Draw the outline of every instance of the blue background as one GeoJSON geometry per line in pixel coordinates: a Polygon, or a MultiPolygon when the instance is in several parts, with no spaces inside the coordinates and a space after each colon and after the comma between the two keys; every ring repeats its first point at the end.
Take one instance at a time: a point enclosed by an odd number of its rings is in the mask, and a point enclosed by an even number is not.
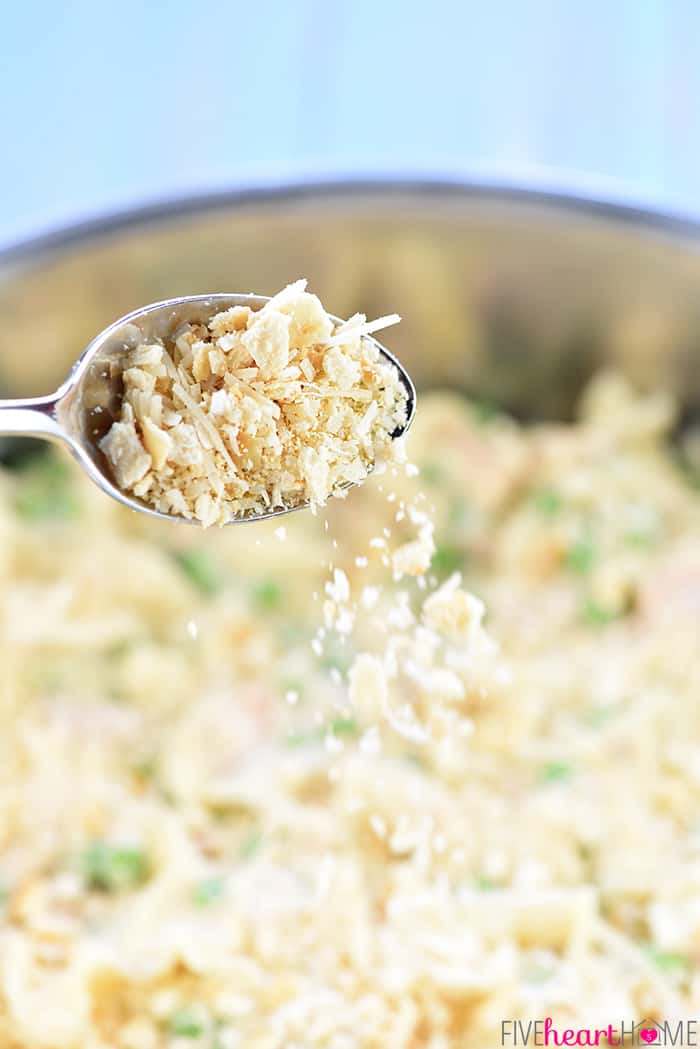
{"type": "Polygon", "coordinates": [[[700,214],[700,2],[687,0],[499,0],[492,2],[360,0],[270,0],[260,3],[67,0],[63,3],[14,1],[3,10],[0,44],[0,130],[4,156],[0,177],[0,243],[54,225],[137,202],[256,182],[350,173],[469,174],[582,190],[700,214]]]}

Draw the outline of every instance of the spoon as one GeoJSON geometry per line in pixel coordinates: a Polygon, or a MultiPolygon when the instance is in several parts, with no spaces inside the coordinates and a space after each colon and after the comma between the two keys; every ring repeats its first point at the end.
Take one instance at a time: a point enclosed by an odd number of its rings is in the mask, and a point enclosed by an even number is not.
{"type": "MultiPolygon", "coordinates": [[[[250,294],[214,294],[181,297],[151,304],[130,313],[113,323],[91,341],[77,361],[67,379],[55,393],[39,398],[0,400],[0,435],[18,435],[45,439],[65,446],[92,479],[105,493],[131,509],[162,519],[195,524],[199,522],[155,510],[139,498],[126,494],[114,482],[109,464],[98,444],[120,414],[122,387],[122,360],[126,352],[143,342],[166,341],[185,323],[205,323],[216,313],[237,305],[246,305],[257,311],[270,299],[250,294]]],[[[370,336],[364,336],[374,343],[384,358],[396,368],[407,395],[407,422],[391,435],[393,440],[407,431],[415,412],[416,393],[412,380],[394,356],[370,336]]],[[[231,522],[261,520],[281,515],[308,505],[301,504],[234,518],[231,522]]],[[[348,488],[359,482],[352,482],[341,487],[348,488]]],[[[338,318],[330,316],[335,323],[341,323],[338,318]]]]}

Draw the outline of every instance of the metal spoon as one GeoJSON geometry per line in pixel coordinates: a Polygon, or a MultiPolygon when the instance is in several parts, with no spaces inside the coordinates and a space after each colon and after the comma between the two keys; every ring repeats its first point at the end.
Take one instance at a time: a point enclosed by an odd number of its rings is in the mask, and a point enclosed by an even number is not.
{"type": "MultiPolygon", "coordinates": [[[[124,493],[114,482],[109,464],[98,445],[120,413],[122,388],[122,358],[128,350],[143,342],[166,341],[185,323],[206,323],[212,315],[236,305],[246,305],[257,311],[268,301],[267,297],[253,295],[215,294],[183,297],[148,305],[119,319],[92,340],[75,364],[69,377],[55,393],[44,397],[0,401],[0,435],[18,435],[46,439],[66,446],[90,477],[103,491],[129,508],[163,519],[195,524],[199,522],[157,511],[138,498],[124,493]]],[[[372,339],[381,353],[397,370],[407,393],[407,420],[405,425],[394,432],[391,438],[397,438],[408,429],[415,412],[416,392],[410,377],[391,353],[372,339]]],[[[236,518],[231,522],[261,520],[304,508],[304,504],[236,518]]],[[[334,322],[341,323],[338,318],[330,317],[334,322]]]]}

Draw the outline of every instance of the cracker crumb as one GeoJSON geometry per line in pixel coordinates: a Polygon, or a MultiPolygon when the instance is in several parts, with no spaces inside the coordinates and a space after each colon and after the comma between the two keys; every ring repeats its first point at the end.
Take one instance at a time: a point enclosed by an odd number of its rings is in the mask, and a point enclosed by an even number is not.
{"type": "Polygon", "coordinates": [[[423,527],[417,539],[409,541],[398,547],[392,554],[392,564],[395,580],[400,580],[404,575],[423,576],[429,568],[432,557],[435,551],[435,546],[431,527],[423,527]]]}
{"type": "Polygon", "coordinates": [[[217,313],[205,324],[188,324],[166,343],[141,344],[126,353],[121,413],[100,443],[118,486],[162,513],[178,515],[206,526],[227,524],[231,520],[307,505],[318,507],[403,453],[392,434],[406,424],[407,396],[398,372],[366,335],[398,319],[395,315],[367,325],[364,318],[336,325],[302,280],[286,287],[257,311],[242,305],[217,313]]]}
{"type": "Polygon", "coordinates": [[[335,568],[333,572],[333,581],[326,583],[325,589],[327,594],[332,600],[338,604],[344,604],[349,600],[350,594],[349,582],[345,573],[342,569],[335,568]]]}
{"type": "Polygon", "coordinates": [[[100,446],[112,466],[119,488],[130,489],[147,474],[152,464],[151,457],[142,444],[135,426],[133,410],[128,403],[123,406],[121,420],[114,423],[102,441],[100,446]]]}
{"type": "Polygon", "coordinates": [[[425,625],[456,642],[472,642],[480,630],[485,610],[483,601],[461,588],[461,575],[456,573],[424,601],[422,612],[422,618],[425,625]]]}
{"type": "Polygon", "coordinates": [[[352,706],[362,717],[367,723],[372,724],[382,717],[386,708],[388,700],[388,687],[385,673],[381,660],[375,655],[368,653],[361,653],[355,659],[350,670],[349,679],[349,695],[352,706]]]}

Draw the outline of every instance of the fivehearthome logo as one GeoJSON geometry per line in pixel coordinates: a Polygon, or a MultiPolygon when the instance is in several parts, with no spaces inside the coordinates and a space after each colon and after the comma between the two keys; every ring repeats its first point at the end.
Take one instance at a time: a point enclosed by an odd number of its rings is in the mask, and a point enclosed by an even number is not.
{"type": "Polygon", "coordinates": [[[560,1027],[549,1017],[542,1019],[521,1020],[509,1019],[501,1020],[501,1046],[519,1049],[538,1049],[542,1047],[581,1046],[593,1046],[598,1048],[640,1046],[695,1047],[700,1046],[700,1024],[698,1020],[658,1021],[648,1018],[636,1021],[621,1021],[601,1027],[560,1027]]]}

